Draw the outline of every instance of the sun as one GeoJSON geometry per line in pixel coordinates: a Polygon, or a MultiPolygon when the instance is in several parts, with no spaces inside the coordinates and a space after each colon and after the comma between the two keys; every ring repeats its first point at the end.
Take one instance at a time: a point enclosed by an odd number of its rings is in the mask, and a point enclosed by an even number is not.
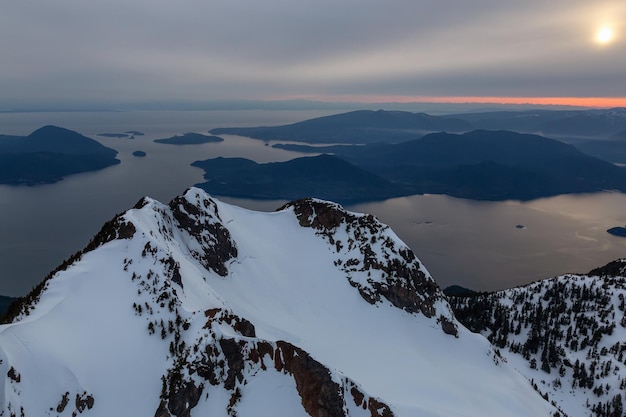
{"type": "Polygon", "coordinates": [[[614,36],[613,30],[609,27],[608,26],[604,26],[599,29],[596,33],[595,38],[596,42],[600,44],[607,44],[611,42],[613,40],[614,36]]]}

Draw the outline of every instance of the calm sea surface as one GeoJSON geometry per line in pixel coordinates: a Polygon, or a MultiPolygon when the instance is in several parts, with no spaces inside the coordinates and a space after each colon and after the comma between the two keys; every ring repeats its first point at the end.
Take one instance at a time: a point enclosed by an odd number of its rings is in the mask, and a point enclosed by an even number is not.
{"type": "MultiPolygon", "coordinates": [[[[0,186],[0,294],[16,296],[24,294],[67,257],[84,247],[106,220],[129,208],[145,194],[165,203],[202,179],[202,171],[189,165],[192,161],[220,156],[242,156],[261,162],[289,160],[301,154],[271,148],[262,141],[227,135],[223,143],[182,146],[155,144],[152,140],[188,132],[206,132],[214,127],[276,125],[331,114],[325,111],[236,111],[180,112],[151,111],[147,112],[31,113],[0,113],[0,134],[26,135],[48,123],[78,131],[118,151],[121,164],[98,172],[74,175],[57,184],[28,187],[0,186]],[[118,133],[136,129],[147,134],[131,140],[97,137],[97,133],[118,133]],[[136,149],[147,152],[147,158],[136,158],[131,155],[136,149]]],[[[372,213],[389,225],[414,251],[442,286],[458,284],[479,290],[501,289],[569,272],[584,272],[626,255],[626,239],[609,235],[605,229],[626,224],[626,195],[618,193],[599,193],[573,196],[561,196],[529,202],[480,202],[437,195],[414,196],[347,207],[353,211],[372,213]]],[[[224,201],[257,210],[274,210],[286,201],[258,201],[223,197],[224,201]]]]}

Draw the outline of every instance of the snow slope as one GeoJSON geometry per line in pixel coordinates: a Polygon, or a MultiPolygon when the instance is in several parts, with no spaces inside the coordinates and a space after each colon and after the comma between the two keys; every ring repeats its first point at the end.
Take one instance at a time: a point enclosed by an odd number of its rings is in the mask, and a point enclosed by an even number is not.
{"type": "Polygon", "coordinates": [[[350,213],[333,203],[310,199],[294,202],[273,213],[254,212],[220,202],[195,188],[165,205],[146,197],[130,210],[107,223],[85,250],[65,263],[24,300],[20,313],[0,329],[0,415],[49,416],[174,416],[249,416],[272,415],[299,416],[552,416],[558,412],[535,392],[526,379],[500,359],[486,339],[457,324],[443,295],[421,263],[389,228],[368,215],[350,213]]]}

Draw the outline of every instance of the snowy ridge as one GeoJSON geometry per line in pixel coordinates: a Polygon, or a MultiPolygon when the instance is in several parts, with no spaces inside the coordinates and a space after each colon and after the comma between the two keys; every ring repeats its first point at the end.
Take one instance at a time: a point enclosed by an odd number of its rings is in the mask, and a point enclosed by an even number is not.
{"type": "Polygon", "coordinates": [[[526,376],[546,398],[564,410],[571,417],[596,416],[623,417],[626,406],[626,259],[621,259],[593,270],[588,275],[566,275],[507,290],[470,297],[451,297],[450,301],[457,316],[467,327],[483,334],[496,346],[500,348],[503,356],[526,376]]]}
{"type": "Polygon", "coordinates": [[[315,200],[301,200],[273,213],[254,212],[219,202],[195,188],[166,205],[145,197],[132,209],[109,222],[85,249],[65,263],[23,301],[20,313],[0,330],[0,416],[22,416],[238,416],[281,415],[298,416],[557,416],[557,410],[544,401],[521,375],[505,364],[485,339],[459,326],[441,292],[420,262],[389,228],[368,215],[349,213],[336,204],[315,200]]]}

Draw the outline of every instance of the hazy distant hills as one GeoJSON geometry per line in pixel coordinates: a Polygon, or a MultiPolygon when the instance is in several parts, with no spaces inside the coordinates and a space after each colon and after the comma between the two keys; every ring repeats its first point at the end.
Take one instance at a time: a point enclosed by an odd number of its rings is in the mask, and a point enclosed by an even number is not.
{"type": "Polygon", "coordinates": [[[541,110],[519,111],[501,111],[450,115],[454,120],[461,119],[469,123],[476,129],[507,130],[522,132],[539,133],[546,135],[581,137],[599,137],[606,138],[626,129],[626,108],[615,108],[604,110],[541,110]]]}
{"type": "Polygon", "coordinates": [[[271,127],[229,128],[219,128],[211,130],[211,134],[231,134],[245,136],[265,140],[284,140],[313,143],[352,143],[357,144],[383,142],[397,143],[416,138],[425,133],[442,131],[453,132],[460,132],[473,129],[471,124],[458,118],[434,116],[423,113],[413,113],[401,111],[382,111],[361,110],[341,114],[317,118],[287,125],[271,127]]]}
{"type": "Polygon", "coordinates": [[[322,155],[315,157],[298,158],[287,162],[259,164],[245,158],[218,158],[195,162],[191,165],[204,169],[207,182],[197,185],[212,194],[247,198],[270,199],[295,199],[312,196],[344,203],[379,200],[408,194],[403,188],[378,176],[331,155],[322,155]]]}
{"type": "Polygon", "coordinates": [[[115,158],[117,151],[106,147],[93,140],[73,131],[53,126],[45,126],[25,137],[17,136],[0,136],[0,183],[18,185],[30,185],[42,183],[51,183],[59,181],[66,175],[101,169],[121,162],[115,158]]]}
{"type": "Polygon", "coordinates": [[[621,131],[612,136],[608,139],[604,140],[599,139],[589,140],[576,144],[577,148],[586,153],[593,156],[610,162],[617,163],[626,164],[626,131],[621,131]]]}

